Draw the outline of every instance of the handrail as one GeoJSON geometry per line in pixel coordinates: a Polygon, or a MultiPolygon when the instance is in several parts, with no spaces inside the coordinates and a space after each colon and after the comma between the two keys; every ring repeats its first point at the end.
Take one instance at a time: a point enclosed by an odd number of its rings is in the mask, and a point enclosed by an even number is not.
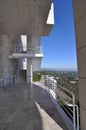
{"type": "MultiPolygon", "coordinates": [[[[80,126],[79,121],[79,112],[78,105],[75,104],[74,106],[76,107],[77,113],[77,130],[79,130],[79,124],[80,126]]],[[[73,107],[73,104],[69,104],[66,102],[65,102],[68,106],[73,107]]]]}
{"type": "Polygon", "coordinates": [[[63,106],[63,108],[67,115],[69,115],[71,117],[73,124],[73,130],[79,130],[79,114],[78,105],[75,104],[75,97],[73,93],[69,90],[58,84],[57,83],[55,79],[51,77],[46,77],[45,75],[45,82],[48,88],[49,93],[51,89],[55,94],[56,95],[56,99],[59,103],[60,101],[63,106]]]}

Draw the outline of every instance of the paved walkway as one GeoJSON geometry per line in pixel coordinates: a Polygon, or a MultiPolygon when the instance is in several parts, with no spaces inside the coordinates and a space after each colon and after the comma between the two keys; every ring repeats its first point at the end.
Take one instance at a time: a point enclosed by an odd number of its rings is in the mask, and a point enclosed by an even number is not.
{"type": "Polygon", "coordinates": [[[7,89],[6,89],[1,93],[0,94],[0,130],[68,130],[65,125],[59,114],[56,109],[49,97],[45,89],[37,85],[32,85],[34,86],[30,87],[31,86],[24,83],[20,84],[16,84],[18,85],[15,87],[11,87],[7,89]]]}

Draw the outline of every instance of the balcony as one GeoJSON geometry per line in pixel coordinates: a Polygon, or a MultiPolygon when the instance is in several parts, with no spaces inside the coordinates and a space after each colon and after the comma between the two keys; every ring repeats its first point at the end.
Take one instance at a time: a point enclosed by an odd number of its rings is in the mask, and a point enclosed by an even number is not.
{"type": "Polygon", "coordinates": [[[15,48],[15,52],[12,53],[12,55],[9,55],[9,58],[33,58],[37,57],[42,58],[43,56],[43,52],[42,47],[38,46],[33,47],[31,46],[27,49],[26,47],[16,46],[15,48]]]}
{"type": "Polygon", "coordinates": [[[14,75],[10,77],[10,83],[8,87],[4,86],[5,81],[2,78],[0,81],[0,118],[1,116],[0,123],[0,129],[6,129],[6,128],[10,129],[14,128],[15,130],[19,128],[23,130],[29,130],[27,129],[34,130],[34,129],[41,130],[79,130],[79,112],[78,107],[75,103],[75,97],[73,93],[67,89],[59,85],[54,78],[55,77],[43,76],[42,77],[40,82],[36,82],[32,84],[28,84],[24,82],[17,83],[17,75],[14,75]]]}
{"type": "Polygon", "coordinates": [[[0,129],[17,130],[17,129],[24,130],[69,130],[63,120],[56,108],[55,106],[48,95],[47,91],[45,87],[45,86],[40,83],[36,83],[32,85],[24,83],[18,83],[14,86],[16,87],[9,87],[3,90],[0,94],[0,129]]]}

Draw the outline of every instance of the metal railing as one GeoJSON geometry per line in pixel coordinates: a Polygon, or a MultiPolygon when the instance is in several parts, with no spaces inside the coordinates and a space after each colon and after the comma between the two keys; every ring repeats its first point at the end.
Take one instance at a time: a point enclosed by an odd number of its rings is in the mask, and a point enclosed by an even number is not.
{"type": "Polygon", "coordinates": [[[62,108],[71,121],[73,125],[73,130],[79,130],[79,114],[78,105],[75,104],[75,97],[73,93],[67,89],[62,86],[58,84],[57,83],[55,79],[51,77],[45,77],[45,84],[48,88],[49,93],[53,95],[51,96],[53,96],[55,100],[57,100],[58,103],[62,108]]]}
{"type": "Polygon", "coordinates": [[[9,78],[5,79],[0,79],[0,91],[4,90],[5,88],[9,86],[9,87],[12,86],[12,87],[16,85],[18,76],[17,73],[15,75],[11,75],[9,78]]]}
{"type": "Polygon", "coordinates": [[[41,46],[34,46],[36,47],[32,46],[28,47],[29,48],[23,47],[20,45],[16,45],[15,48],[15,53],[26,52],[30,54],[43,54],[43,51],[41,46]]]}

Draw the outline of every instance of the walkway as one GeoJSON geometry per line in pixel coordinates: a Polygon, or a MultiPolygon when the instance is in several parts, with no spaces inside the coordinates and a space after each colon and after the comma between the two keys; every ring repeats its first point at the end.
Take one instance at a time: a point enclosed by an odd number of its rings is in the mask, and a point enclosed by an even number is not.
{"type": "Polygon", "coordinates": [[[30,85],[29,85],[22,83],[19,84],[18,83],[16,87],[11,87],[6,89],[1,93],[0,94],[0,130],[68,130],[65,125],[62,119],[56,109],[49,97],[45,89],[37,85],[33,85],[31,88],[30,85]]]}

